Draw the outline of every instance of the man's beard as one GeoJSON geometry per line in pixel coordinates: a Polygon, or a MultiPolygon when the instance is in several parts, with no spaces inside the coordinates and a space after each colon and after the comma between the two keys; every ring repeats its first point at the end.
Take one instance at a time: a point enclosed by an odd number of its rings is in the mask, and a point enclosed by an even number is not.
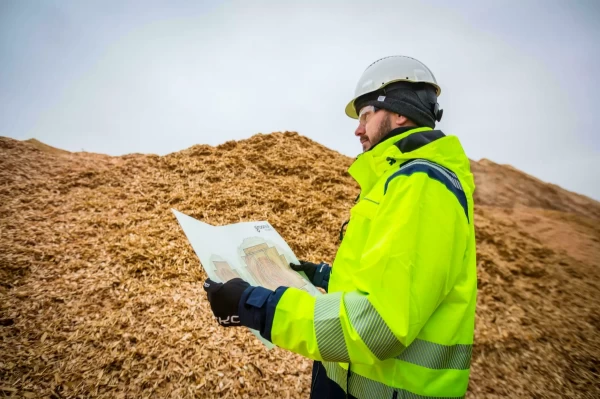
{"type": "Polygon", "coordinates": [[[388,114],[386,117],[382,119],[376,131],[373,136],[373,140],[369,140],[371,145],[366,151],[370,150],[382,141],[387,134],[392,130],[392,123],[391,118],[388,114]]]}

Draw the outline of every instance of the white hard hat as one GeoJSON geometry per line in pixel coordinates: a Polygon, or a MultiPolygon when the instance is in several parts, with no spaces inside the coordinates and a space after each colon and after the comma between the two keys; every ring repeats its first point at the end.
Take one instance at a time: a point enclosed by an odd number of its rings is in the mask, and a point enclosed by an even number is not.
{"type": "Polygon", "coordinates": [[[363,73],[356,87],[354,97],[348,104],[345,109],[346,114],[350,117],[356,119],[358,118],[357,111],[354,105],[356,99],[366,94],[380,90],[393,83],[402,81],[416,83],[426,83],[432,85],[435,89],[438,97],[441,93],[441,88],[439,87],[433,74],[429,68],[421,62],[413,58],[405,56],[390,56],[378,60],[371,64],[363,73]]]}

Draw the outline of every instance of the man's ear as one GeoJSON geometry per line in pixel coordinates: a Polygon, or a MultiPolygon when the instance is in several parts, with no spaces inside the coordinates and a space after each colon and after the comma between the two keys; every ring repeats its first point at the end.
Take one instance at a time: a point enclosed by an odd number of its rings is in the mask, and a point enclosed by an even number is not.
{"type": "Polygon", "coordinates": [[[392,122],[395,127],[409,126],[414,125],[414,123],[406,117],[400,114],[394,113],[392,115],[392,122]]]}

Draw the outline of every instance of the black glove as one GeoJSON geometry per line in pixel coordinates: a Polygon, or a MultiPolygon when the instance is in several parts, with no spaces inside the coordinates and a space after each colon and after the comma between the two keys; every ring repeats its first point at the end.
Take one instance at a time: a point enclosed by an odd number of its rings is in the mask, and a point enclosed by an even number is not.
{"type": "Polygon", "coordinates": [[[207,293],[208,300],[212,310],[220,325],[227,327],[236,327],[241,326],[239,316],[239,303],[243,293],[250,284],[239,278],[235,278],[223,284],[207,279],[204,284],[204,289],[207,293]]]}
{"type": "Polygon", "coordinates": [[[331,271],[331,268],[328,264],[324,263],[317,264],[305,261],[300,260],[300,265],[290,263],[291,268],[296,271],[303,271],[307,276],[313,285],[320,287],[326,290],[328,289],[328,284],[331,271]]]}

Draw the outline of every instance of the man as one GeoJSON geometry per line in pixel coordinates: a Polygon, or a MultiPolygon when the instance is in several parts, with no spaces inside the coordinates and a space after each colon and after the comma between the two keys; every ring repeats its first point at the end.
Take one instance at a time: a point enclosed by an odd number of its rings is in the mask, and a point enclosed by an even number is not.
{"type": "Polygon", "coordinates": [[[250,285],[238,278],[222,284],[207,280],[205,287],[214,313],[225,326],[242,325],[259,330],[262,336],[280,347],[314,359],[311,398],[395,398],[464,397],[468,384],[473,339],[477,281],[473,209],[474,184],[468,160],[457,138],[433,129],[442,116],[437,100],[441,90],[431,72],[423,63],[408,57],[394,56],[379,60],[368,67],[358,83],[354,99],[346,106],[346,113],[360,122],[355,132],[364,150],[348,171],[360,185],[361,193],[350,213],[350,220],[332,267],[303,262],[293,268],[305,271],[313,283],[328,290],[327,294],[315,298],[300,289],[281,287],[274,291],[250,285]]]}

